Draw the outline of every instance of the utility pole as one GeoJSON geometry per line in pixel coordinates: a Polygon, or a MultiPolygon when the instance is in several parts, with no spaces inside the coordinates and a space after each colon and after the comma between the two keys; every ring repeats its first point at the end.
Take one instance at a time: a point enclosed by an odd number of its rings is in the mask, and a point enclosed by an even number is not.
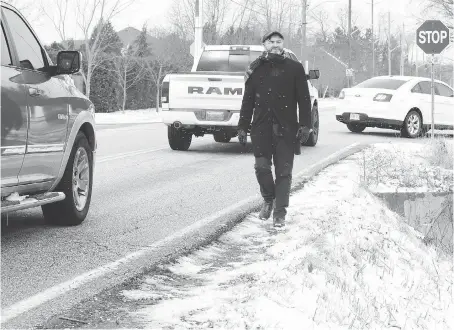
{"type": "Polygon", "coordinates": [[[417,77],[419,73],[418,60],[418,48],[416,47],[414,47],[415,59],[416,66],[415,71],[415,76],[417,77]]]}
{"type": "Polygon", "coordinates": [[[203,0],[195,0],[195,25],[194,46],[194,59],[197,59],[201,52],[203,43],[203,0]]]}
{"type": "MultiPolygon", "coordinates": [[[[351,10],[351,0],[349,0],[348,19],[348,41],[349,53],[349,57],[348,64],[350,70],[351,68],[351,10]]],[[[350,77],[347,77],[348,85],[349,88],[350,86],[350,77]]]]}
{"type": "Polygon", "coordinates": [[[307,0],[301,0],[302,2],[302,14],[301,12],[302,18],[302,22],[301,31],[302,35],[301,46],[301,61],[305,61],[306,41],[306,33],[307,17],[306,19],[307,13],[307,0]]]}
{"type": "Polygon", "coordinates": [[[405,26],[403,22],[402,29],[400,36],[400,49],[401,53],[400,64],[400,75],[403,76],[404,74],[404,58],[403,41],[403,37],[405,26]]]}
{"type": "Polygon", "coordinates": [[[391,75],[391,32],[390,11],[388,11],[388,70],[390,77],[391,75]]]}
{"type": "Polygon", "coordinates": [[[439,61],[439,80],[442,80],[442,68],[443,60],[443,56],[444,55],[440,54],[439,61]]]}
{"type": "Polygon", "coordinates": [[[371,4],[372,8],[371,13],[372,24],[371,29],[372,34],[371,38],[372,52],[372,77],[376,76],[375,75],[375,55],[374,36],[374,0],[372,0],[371,4]]]}

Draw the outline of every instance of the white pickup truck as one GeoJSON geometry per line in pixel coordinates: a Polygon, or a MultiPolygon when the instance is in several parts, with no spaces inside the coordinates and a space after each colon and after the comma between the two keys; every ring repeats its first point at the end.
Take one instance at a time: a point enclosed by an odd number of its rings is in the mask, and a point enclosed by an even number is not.
{"type": "MultiPolygon", "coordinates": [[[[216,142],[226,143],[236,136],[245,83],[244,75],[248,65],[265,51],[262,45],[211,45],[205,46],[200,56],[196,58],[191,72],[178,74],[167,74],[163,81],[161,97],[162,107],[162,120],[168,127],[168,141],[172,150],[188,150],[191,144],[193,135],[197,137],[212,133],[216,142]]],[[[318,140],[319,128],[318,101],[318,90],[311,84],[310,79],[319,79],[319,70],[310,70],[308,74],[308,85],[311,97],[314,129],[305,145],[310,146],[315,146],[318,140]]],[[[299,61],[294,53],[286,49],[294,60],[299,61]]]]}

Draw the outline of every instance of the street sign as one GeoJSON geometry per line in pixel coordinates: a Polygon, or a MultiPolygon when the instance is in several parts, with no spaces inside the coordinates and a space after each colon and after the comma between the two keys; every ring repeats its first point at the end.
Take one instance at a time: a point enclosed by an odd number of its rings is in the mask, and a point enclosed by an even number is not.
{"type": "Polygon", "coordinates": [[[439,54],[449,45],[450,39],[450,31],[441,21],[437,20],[427,20],[417,29],[416,34],[416,41],[418,46],[427,54],[439,54]]]}
{"type": "Polygon", "coordinates": [[[434,64],[435,60],[434,55],[439,54],[450,44],[450,31],[440,20],[427,20],[416,30],[416,44],[427,54],[431,54],[431,121],[432,119],[431,128],[431,138],[434,139],[434,106],[435,108],[434,99],[434,64]]]}

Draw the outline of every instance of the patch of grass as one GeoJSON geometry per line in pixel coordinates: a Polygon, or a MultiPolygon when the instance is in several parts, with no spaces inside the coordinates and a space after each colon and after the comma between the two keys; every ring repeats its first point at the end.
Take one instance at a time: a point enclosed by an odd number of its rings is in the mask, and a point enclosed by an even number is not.
{"type": "Polygon", "coordinates": [[[368,188],[372,187],[383,186],[395,188],[421,188],[426,187],[431,190],[440,191],[453,191],[453,149],[454,151],[453,139],[449,138],[437,138],[435,139],[421,139],[421,142],[417,144],[396,144],[383,147],[382,145],[372,146],[362,151],[357,159],[361,168],[361,185],[368,188]]]}
{"type": "Polygon", "coordinates": [[[427,156],[429,161],[432,166],[436,166],[445,169],[452,170],[454,165],[453,156],[454,146],[452,138],[438,137],[433,140],[429,139],[426,143],[429,147],[430,152],[427,156]]]}

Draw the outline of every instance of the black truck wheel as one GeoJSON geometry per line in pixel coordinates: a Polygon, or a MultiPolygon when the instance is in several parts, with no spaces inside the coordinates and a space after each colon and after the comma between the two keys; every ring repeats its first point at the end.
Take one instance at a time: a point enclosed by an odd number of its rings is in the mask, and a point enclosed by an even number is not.
{"type": "Polygon", "coordinates": [[[318,106],[314,105],[312,113],[313,126],[313,130],[308,139],[303,145],[306,146],[310,146],[312,147],[316,145],[318,141],[319,133],[319,117],[318,106]]]}
{"type": "Polygon", "coordinates": [[[85,135],[80,131],[76,137],[65,171],[61,180],[54,191],[62,191],[66,196],[64,200],[58,202],[42,205],[43,214],[46,220],[52,224],[70,226],[81,224],[85,219],[89,209],[92,194],[93,174],[93,155],[92,150],[85,135]]]}

